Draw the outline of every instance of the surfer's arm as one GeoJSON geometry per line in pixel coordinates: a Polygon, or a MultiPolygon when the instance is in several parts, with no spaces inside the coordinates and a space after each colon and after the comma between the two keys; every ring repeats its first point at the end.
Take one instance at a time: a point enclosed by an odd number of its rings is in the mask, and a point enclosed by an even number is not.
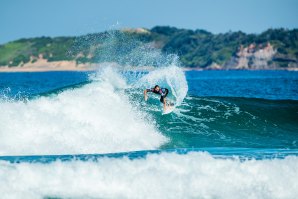
{"type": "Polygon", "coordinates": [[[154,89],[152,88],[150,89],[145,89],[144,92],[144,98],[146,102],[148,98],[147,92],[153,92],[154,89]]]}

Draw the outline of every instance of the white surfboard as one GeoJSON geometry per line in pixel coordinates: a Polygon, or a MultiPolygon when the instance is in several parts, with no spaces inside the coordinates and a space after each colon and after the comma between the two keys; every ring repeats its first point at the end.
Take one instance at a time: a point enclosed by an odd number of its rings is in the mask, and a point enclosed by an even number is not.
{"type": "Polygon", "coordinates": [[[174,111],[175,107],[174,103],[170,102],[168,103],[171,104],[167,106],[165,110],[164,109],[162,114],[164,114],[162,115],[168,114],[174,111]]]}

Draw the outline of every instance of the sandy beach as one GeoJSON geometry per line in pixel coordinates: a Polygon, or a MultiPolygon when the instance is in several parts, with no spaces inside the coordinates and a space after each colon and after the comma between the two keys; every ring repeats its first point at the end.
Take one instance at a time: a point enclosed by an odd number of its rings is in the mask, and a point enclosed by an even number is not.
{"type": "Polygon", "coordinates": [[[94,64],[86,63],[88,64],[78,64],[74,61],[59,61],[49,62],[45,59],[40,58],[35,62],[34,63],[30,62],[25,64],[14,67],[4,66],[0,66],[0,72],[33,72],[54,71],[83,71],[94,70],[99,67],[98,65],[94,64]]]}
{"type": "MultiPolygon", "coordinates": [[[[33,63],[31,62],[17,66],[12,67],[6,66],[0,66],[0,72],[36,72],[59,71],[89,71],[96,70],[107,65],[115,67],[119,67],[119,64],[115,63],[90,63],[78,64],[74,61],[60,61],[48,62],[46,59],[40,58],[35,62],[33,63]]],[[[199,67],[182,67],[184,72],[185,71],[191,71],[214,70],[227,70],[227,69],[219,68],[209,68],[203,69],[199,67]]],[[[129,66],[131,67],[126,67],[127,70],[135,71],[140,70],[145,71],[149,71],[154,70],[155,67],[151,66],[145,66],[139,67],[129,66]]],[[[279,70],[298,71],[298,68],[288,68],[284,69],[280,68],[282,69],[273,69],[275,70],[279,70]]],[[[258,70],[256,69],[238,69],[234,68],[236,69],[229,69],[230,70],[258,70]]]]}
{"type": "MultiPolygon", "coordinates": [[[[36,72],[57,71],[89,71],[96,70],[99,68],[106,66],[119,67],[119,64],[113,62],[109,63],[104,62],[102,63],[90,63],[78,64],[74,61],[60,61],[48,62],[46,59],[40,58],[35,62],[34,63],[30,62],[22,65],[12,67],[6,66],[0,66],[0,72],[36,72]]],[[[131,67],[126,67],[127,70],[132,70],[132,71],[141,69],[147,71],[153,70],[154,68],[155,67],[147,66],[139,67],[135,67],[129,66],[131,67]]],[[[185,69],[188,70],[190,69],[185,69]]]]}

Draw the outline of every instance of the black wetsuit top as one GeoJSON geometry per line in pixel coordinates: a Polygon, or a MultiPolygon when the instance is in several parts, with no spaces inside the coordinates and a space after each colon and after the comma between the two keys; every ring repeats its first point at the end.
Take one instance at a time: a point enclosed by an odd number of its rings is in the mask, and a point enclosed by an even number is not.
{"type": "Polygon", "coordinates": [[[164,99],[168,94],[169,92],[167,88],[160,88],[160,90],[158,92],[153,89],[155,88],[150,88],[152,89],[146,89],[147,92],[153,92],[153,93],[161,95],[160,102],[164,103],[164,99]]]}

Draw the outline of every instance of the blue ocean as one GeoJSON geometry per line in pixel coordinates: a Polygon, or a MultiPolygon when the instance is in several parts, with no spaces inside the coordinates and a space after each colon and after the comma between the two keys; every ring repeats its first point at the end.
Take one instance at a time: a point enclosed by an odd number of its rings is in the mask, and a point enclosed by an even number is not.
{"type": "Polygon", "coordinates": [[[113,67],[104,67],[96,71],[82,72],[30,72],[0,73],[0,193],[5,198],[297,198],[298,191],[298,71],[243,71],[239,70],[221,71],[185,71],[176,66],[167,66],[148,71],[136,70],[124,70],[113,67]],[[143,90],[157,85],[170,90],[167,99],[175,104],[174,112],[167,114],[163,114],[159,96],[149,93],[149,101],[144,101],[143,90]]]}

